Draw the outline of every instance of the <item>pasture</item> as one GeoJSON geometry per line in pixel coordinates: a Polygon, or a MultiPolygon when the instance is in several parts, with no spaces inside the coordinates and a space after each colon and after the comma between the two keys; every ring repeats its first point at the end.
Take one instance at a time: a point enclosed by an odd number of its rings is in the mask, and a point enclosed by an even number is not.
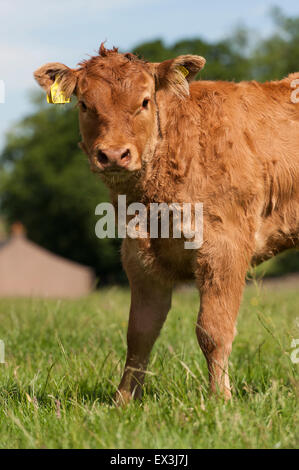
{"type": "Polygon", "coordinates": [[[78,301],[0,299],[0,337],[5,343],[5,364],[0,364],[0,448],[296,448],[299,443],[298,404],[299,385],[298,378],[298,365],[290,362],[291,340],[299,337],[298,313],[299,293],[295,288],[265,290],[254,284],[246,289],[238,321],[238,333],[235,339],[230,362],[231,381],[233,386],[233,399],[230,403],[208,398],[206,365],[195,336],[195,323],[199,304],[197,291],[188,288],[175,291],[171,312],[152,353],[142,403],[135,402],[124,408],[114,408],[112,399],[123,369],[126,347],[126,331],[129,303],[129,291],[124,288],[106,288],[78,301]]]}

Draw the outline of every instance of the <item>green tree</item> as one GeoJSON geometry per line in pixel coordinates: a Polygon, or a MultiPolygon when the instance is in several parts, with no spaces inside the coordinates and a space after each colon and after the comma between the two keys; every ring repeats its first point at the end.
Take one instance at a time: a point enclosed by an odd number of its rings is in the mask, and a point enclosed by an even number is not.
{"type": "Polygon", "coordinates": [[[173,58],[179,55],[188,54],[194,54],[203,56],[207,61],[205,68],[200,73],[200,79],[236,80],[237,81],[250,78],[251,70],[251,62],[244,53],[248,40],[246,31],[238,29],[232,37],[216,43],[210,43],[198,38],[181,40],[170,46],[166,46],[161,39],[139,45],[132,51],[137,55],[147,60],[154,62],[160,62],[164,60],[173,58]]]}
{"type": "Polygon", "coordinates": [[[271,12],[271,16],[275,25],[275,32],[269,37],[259,42],[252,55],[253,65],[253,72],[256,78],[260,80],[269,80],[280,79],[291,73],[299,71],[299,17],[289,18],[285,16],[279,8],[273,8],[271,12]]]}

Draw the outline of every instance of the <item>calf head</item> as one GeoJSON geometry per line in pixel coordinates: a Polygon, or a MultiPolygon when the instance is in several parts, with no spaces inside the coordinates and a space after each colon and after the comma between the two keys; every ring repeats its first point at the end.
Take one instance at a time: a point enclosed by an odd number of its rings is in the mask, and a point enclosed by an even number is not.
{"type": "Polygon", "coordinates": [[[81,148],[88,156],[93,171],[99,172],[107,177],[115,175],[122,176],[128,175],[141,169],[144,161],[148,160],[155,147],[158,137],[158,110],[156,100],[156,92],[161,89],[185,99],[189,93],[189,82],[193,80],[198,71],[205,65],[205,59],[199,56],[185,55],[159,63],[149,63],[139,59],[133,54],[120,54],[116,48],[108,51],[102,43],[98,55],[80,63],[78,69],[72,69],[60,63],[49,63],[39,68],[34,75],[38,83],[49,93],[55,80],[67,100],[74,93],[78,99],[80,131],[82,137],[81,148]]]}

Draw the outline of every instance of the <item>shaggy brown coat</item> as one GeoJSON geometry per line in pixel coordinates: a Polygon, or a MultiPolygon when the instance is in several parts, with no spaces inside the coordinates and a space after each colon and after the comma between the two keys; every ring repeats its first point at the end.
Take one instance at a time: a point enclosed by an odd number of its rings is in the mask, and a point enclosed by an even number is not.
{"type": "Polygon", "coordinates": [[[245,276],[250,264],[256,264],[288,248],[298,246],[299,218],[299,105],[291,101],[292,81],[299,78],[299,74],[294,74],[282,80],[262,84],[254,81],[237,83],[214,81],[199,81],[189,84],[205,63],[203,57],[188,55],[156,64],[141,61],[131,54],[120,54],[116,49],[109,51],[102,45],[97,56],[81,63],[78,69],[70,69],[62,64],[47,64],[35,72],[35,78],[48,93],[55,77],[59,76],[61,88],[68,97],[73,93],[77,95],[80,108],[81,147],[88,156],[93,171],[98,172],[111,190],[112,200],[116,200],[117,194],[126,194],[128,203],[138,201],[147,205],[152,202],[202,202],[204,210],[204,242],[199,250],[185,250],[182,239],[125,239],[122,248],[123,265],[130,283],[132,295],[128,334],[128,352],[124,374],[118,390],[118,399],[125,402],[140,395],[150,351],[159,333],[171,304],[171,292],[175,282],[194,278],[200,291],[200,309],[196,327],[198,342],[207,360],[212,391],[220,390],[226,397],[230,397],[228,362],[235,333],[235,325],[244,285],[245,276]]]}

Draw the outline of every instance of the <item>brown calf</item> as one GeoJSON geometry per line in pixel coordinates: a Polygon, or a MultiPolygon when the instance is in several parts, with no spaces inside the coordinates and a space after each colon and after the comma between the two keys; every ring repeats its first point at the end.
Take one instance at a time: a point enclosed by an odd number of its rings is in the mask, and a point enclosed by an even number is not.
{"type": "Polygon", "coordinates": [[[291,99],[293,82],[299,75],[295,74],[283,80],[268,83],[244,82],[239,83],[200,81],[189,84],[206,62],[202,57],[189,55],[155,64],[142,61],[131,54],[120,54],[101,45],[99,55],[81,63],[75,70],[58,63],[46,64],[35,72],[35,78],[48,93],[55,78],[59,77],[61,89],[67,98],[76,93],[80,108],[79,116],[82,138],[81,147],[88,156],[92,170],[99,173],[111,190],[112,201],[120,194],[126,194],[128,203],[138,201],[143,203],[202,202],[204,215],[204,240],[200,249],[186,250],[182,239],[125,238],[122,248],[122,261],[130,283],[132,296],[128,332],[128,350],[124,374],[118,390],[118,398],[126,402],[140,394],[150,353],[170,308],[172,287],[176,281],[195,279],[200,292],[200,310],[196,327],[197,339],[208,363],[211,391],[220,390],[226,397],[230,397],[228,365],[246,273],[250,264],[256,264],[288,248],[298,245],[299,219],[299,105],[291,99]]]}

